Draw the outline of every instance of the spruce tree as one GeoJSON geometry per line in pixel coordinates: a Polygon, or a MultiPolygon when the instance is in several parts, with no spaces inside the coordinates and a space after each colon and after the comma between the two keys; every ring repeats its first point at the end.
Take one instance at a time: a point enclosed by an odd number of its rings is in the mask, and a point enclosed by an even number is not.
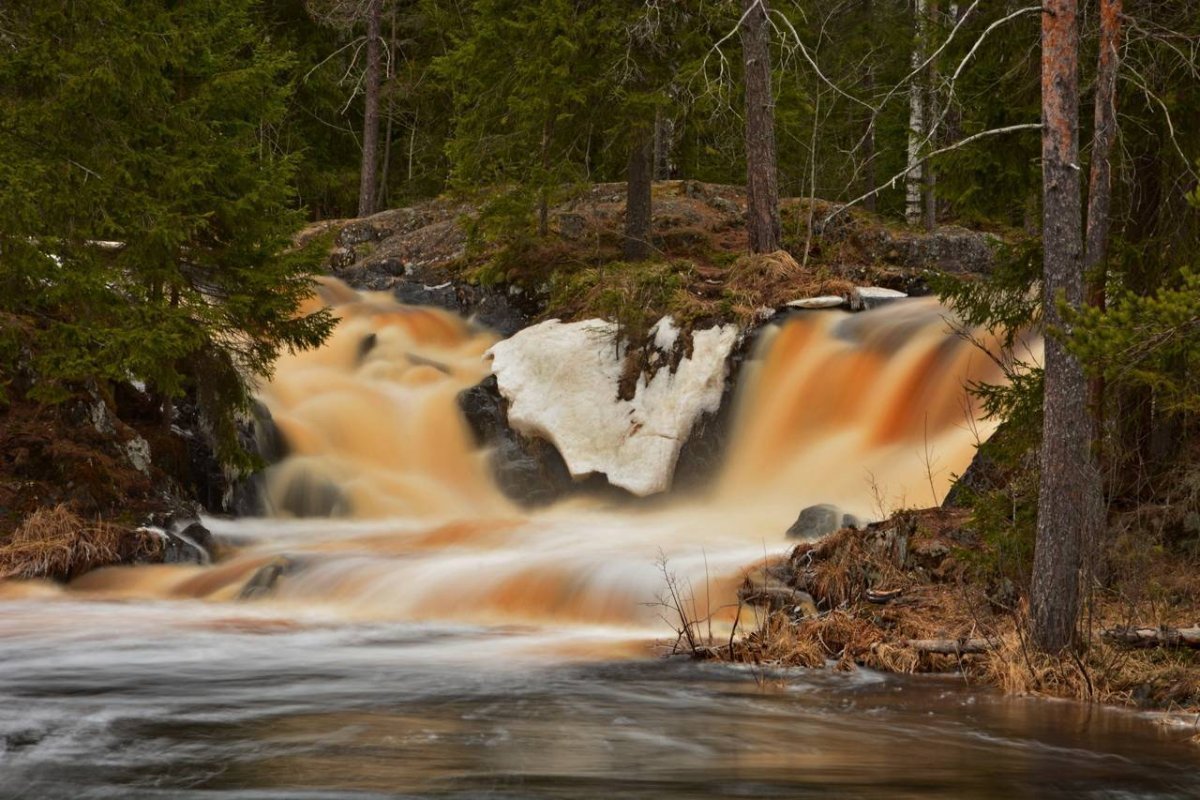
{"type": "Polygon", "coordinates": [[[142,381],[161,398],[169,422],[171,399],[194,389],[228,459],[236,458],[234,414],[249,404],[252,380],[269,372],[279,349],[315,346],[329,330],[328,315],[297,316],[297,304],[310,293],[312,263],[300,255],[281,255],[302,217],[290,207],[294,160],[277,146],[277,127],[286,111],[288,55],[274,49],[253,20],[253,0],[207,0],[165,4],[155,0],[10,0],[0,64],[0,370],[16,390],[42,401],[62,400],[86,382],[142,381]]]}

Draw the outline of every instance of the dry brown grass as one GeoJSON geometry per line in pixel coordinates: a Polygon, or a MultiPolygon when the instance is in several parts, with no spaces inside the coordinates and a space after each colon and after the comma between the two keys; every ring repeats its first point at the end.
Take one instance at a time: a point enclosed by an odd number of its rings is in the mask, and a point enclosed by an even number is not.
{"type": "Polygon", "coordinates": [[[747,305],[776,307],[795,299],[823,295],[848,296],[856,286],[853,282],[833,275],[823,268],[804,267],[789,253],[783,250],[765,254],[750,254],[741,256],[729,267],[726,277],[726,289],[729,294],[740,299],[747,305]]]}
{"type": "Polygon", "coordinates": [[[731,657],[733,662],[806,667],[814,668],[823,666],[828,654],[813,637],[805,635],[784,613],[771,613],[761,619],[757,628],[744,637],[734,642],[731,657]]]}
{"type": "Polygon", "coordinates": [[[42,508],[29,515],[0,548],[0,579],[20,579],[47,578],[66,580],[101,566],[153,559],[162,552],[162,540],[150,533],[132,530],[107,522],[87,522],[61,503],[51,508],[42,508]]]}
{"type": "Polygon", "coordinates": [[[1122,590],[1123,578],[1093,597],[1087,620],[1087,643],[1077,651],[1054,656],[1038,653],[1021,637],[1025,626],[1022,609],[1005,610],[989,602],[986,586],[956,559],[955,531],[968,521],[960,514],[938,511],[903,512],[865,531],[844,529],[815,542],[799,544],[787,559],[761,565],[753,579],[812,594],[819,611],[801,617],[778,611],[760,619],[756,627],[719,656],[748,663],[816,667],[833,660],[839,669],[862,667],[898,673],[960,671],[970,680],[1008,692],[1187,713],[1200,713],[1200,651],[1183,648],[1134,649],[1110,644],[1099,637],[1100,630],[1144,619],[1173,625],[1195,624],[1198,579],[1194,565],[1184,559],[1152,558],[1154,577],[1114,564],[1116,574],[1131,574],[1139,585],[1159,587],[1140,595],[1122,590]],[[957,650],[966,641],[983,642],[983,652],[957,650]],[[949,654],[924,651],[929,640],[940,642],[949,654]]]}

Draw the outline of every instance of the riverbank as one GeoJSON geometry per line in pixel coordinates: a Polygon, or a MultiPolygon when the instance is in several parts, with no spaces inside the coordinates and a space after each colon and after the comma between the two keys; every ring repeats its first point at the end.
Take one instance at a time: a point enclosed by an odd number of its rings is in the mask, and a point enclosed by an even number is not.
{"type": "Polygon", "coordinates": [[[795,666],[852,670],[860,667],[894,673],[958,673],[970,684],[993,686],[1007,693],[1067,699],[1163,712],[1200,727],[1200,641],[1171,640],[1166,631],[1195,630],[1200,602],[1200,562],[1154,540],[1112,542],[1093,580],[1079,650],[1056,657],[1036,653],[1024,638],[1025,592],[1020,583],[1002,574],[996,549],[982,539],[967,509],[903,511],[861,530],[845,528],[816,541],[797,544],[786,557],[771,560],[748,571],[738,599],[750,610],[751,629],[724,643],[703,641],[696,622],[696,657],[767,666],[795,666]],[[1165,632],[1158,643],[1135,631],[1146,627],[1165,632]]]}

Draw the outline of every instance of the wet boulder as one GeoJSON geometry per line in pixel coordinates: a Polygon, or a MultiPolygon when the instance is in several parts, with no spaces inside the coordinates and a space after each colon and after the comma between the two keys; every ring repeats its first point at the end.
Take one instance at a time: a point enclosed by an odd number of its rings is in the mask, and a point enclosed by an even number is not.
{"type": "Polygon", "coordinates": [[[570,473],[557,450],[548,442],[523,436],[508,425],[507,404],[499,392],[495,376],[490,376],[479,384],[459,393],[458,403],[478,445],[490,449],[489,462],[497,486],[511,499],[525,506],[545,506],[569,493],[576,487],[570,473]]]}
{"type": "Polygon", "coordinates": [[[787,538],[808,540],[820,538],[843,528],[862,528],[862,521],[853,514],[843,513],[838,506],[830,504],[817,504],[803,509],[786,534],[787,538]]]}

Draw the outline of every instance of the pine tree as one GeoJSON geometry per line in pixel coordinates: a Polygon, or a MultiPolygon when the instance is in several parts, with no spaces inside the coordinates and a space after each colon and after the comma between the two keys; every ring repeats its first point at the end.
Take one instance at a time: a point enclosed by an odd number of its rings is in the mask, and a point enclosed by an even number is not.
{"type": "Polygon", "coordinates": [[[6,31],[12,39],[0,55],[0,222],[0,370],[17,388],[42,401],[62,400],[83,382],[143,380],[163,401],[168,419],[171,399],[194,389],[221,441],[223,456],[235,458],[234,414],[248,405],[252,380],[268,373],[279,350],[317,345],[329,329],[328,315],[296,316],[296,308],[311,290],[311,262],[300,255],[280,256],[301,218],[290,206],[294,160],[275,146],[275,127],[286,113],[288,57],[272,48],[252,19],[253,0],[217,0],[169,5],[152,0],[94,0],[84,3],[11,0],[6,31]]]}
{"type": "Polygon", "coordinates": [[[1054,0],[1043,17],[1042,55],[1043,69],[1043,211],[1045,319],[1053,334],[1046,341],[1042,440],[1037,535],[1031,593],[1032,638],[1041,650],[1057,653],[1073,643],[1080,605],[1080,571],[1084,565],[1084,544],[1093,541],[1100,514],[1099,477],[1092,456],[1092,430],[1087,412],[1088,387],[1081,364],[1062,339],[1063,319],[1059,303],[1076,310],[1083,305],[1082,224],[1078,151],[1079,88],[1078,83],[1079,34],[1075,0],[1054,0]]]}

